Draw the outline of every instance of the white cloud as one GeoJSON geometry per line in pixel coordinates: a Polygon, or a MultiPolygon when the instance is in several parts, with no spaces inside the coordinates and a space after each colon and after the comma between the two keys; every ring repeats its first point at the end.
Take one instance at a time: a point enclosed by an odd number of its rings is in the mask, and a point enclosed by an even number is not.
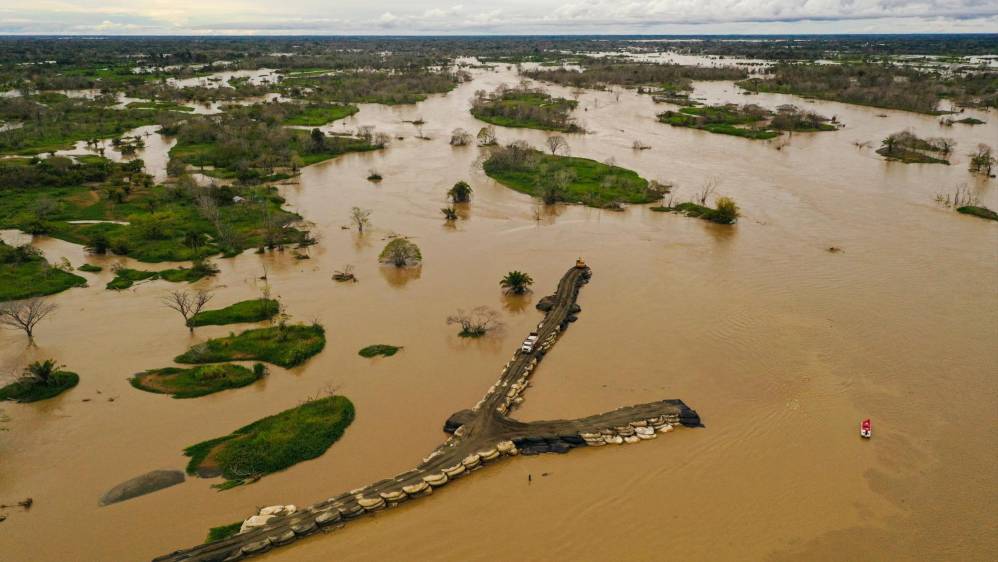
{"type": "Polygon", "coordinates": [[[154,33],[173,34],[223,32],[342,34],[385,33],[426,34],[493,33],[499,34],[690,33],[756,33],[931,32],[964,31],[993,32],[998,29],[998,4],[991,0],[507,0],[499,4],[482,0],[464,0],[460,5],[450,0],[385,0],[377,2],[366,0],[218,0],[41,0],[4,0],[0,13],[0,33],[154,33]]]}

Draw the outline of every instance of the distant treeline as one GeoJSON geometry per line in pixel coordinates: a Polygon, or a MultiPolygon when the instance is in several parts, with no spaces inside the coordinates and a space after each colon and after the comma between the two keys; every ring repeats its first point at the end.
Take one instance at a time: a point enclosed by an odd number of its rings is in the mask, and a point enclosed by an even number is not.
{"type": "Polygon", "coordinates": [[[739,80],[747,77],[747,72],[743,69],[731,66],[712,67],[671,64],[659,64],[624,62],[588,62],[582,71],[563,68],[524,70],[522,74],[531,78],[569,86],[587,88],[600,88],[607,85],[638,86],[670,86],[674,89],[687,89],[691,80],[739,80]]]}

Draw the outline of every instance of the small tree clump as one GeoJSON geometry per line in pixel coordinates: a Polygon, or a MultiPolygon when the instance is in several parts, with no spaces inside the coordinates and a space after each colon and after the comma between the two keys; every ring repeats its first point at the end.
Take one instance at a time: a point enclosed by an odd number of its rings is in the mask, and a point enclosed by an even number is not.
{"type": "Polygon", "coordinates": [[[399,237],[392,240],[387,244],[379,256],[379,260],[383,263],[390,264],[400,268],[412,265],[418,265],[422,260],[421,252],[416,244],[404,238],[399,237]]]}
{"type": "Polygon", "coordinates": [[[453,203],[465,203],[470,201],[472,192],[473,191],[470,185],[464,181],[459,181],[446,193],[453,203]]]}
{"type": "Polygon", "coordinates": [[[461,325],[461,330],[458,335],[462,337],[476,338],[481,337],[492,331],[499,329],[502,325],[499,312],[486,306],[479,306],[469,311],[459,309],[456,314],[447,317],[447,325],[456,324],[461,325]]]}

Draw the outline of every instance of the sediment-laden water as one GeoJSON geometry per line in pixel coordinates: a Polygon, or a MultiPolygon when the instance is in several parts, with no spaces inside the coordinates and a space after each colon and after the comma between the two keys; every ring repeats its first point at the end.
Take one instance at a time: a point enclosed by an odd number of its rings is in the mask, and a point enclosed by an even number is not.
{"type": "MultiPolygon", "coordinates": [[[[81,375],[79,386],[51,401],[4,405],[9,431],[0,434],[0,504],[33,497],[31,511],[10,510],[0,529],[3,560],[142,560],[202,541],[209,527],[244,519],[262,505],[310,503],[410,468],[443,439],[442,421],[479,400],[520,340],[542,316],[533,307],[579,255],[593,267],[593,279],[579,299],[584,312],[540,368],[517,416],[525,420],[582,416],[624,405],[674,397],[697,409],[706,426],[639,445],[515,459],[456,483],[438,495],[268,555],[263,560],[660,560],[667,556],[698,560],[985,560],[998,549],[992,507],[998,498],[995,370],[998,360],[998,226],[956,213],[933,201],[965,182],[987,206],[998,207],[998,183],[970,176],[965,153],[998,137],[998,114],[973,112],[989,124],[941,128],[935,117],[775,95],[743,95],[730,83],[699,83],[694,97],[775,107],[789,102],[837,117],[846,127],[838,132],[793,135],[788,142],[753,141],[659,124],[654,115],[670,107],[631,92],[581,94],[577,115],[590,134],[569,136],[572,155],[615,161],[647,177],[676,183],[677,200],[690,199],[706,177],[719,178],[717,193],[734,197],[745,215],[733,229],[637,206],[618,213],[567,205],[549,209],[488,179],[480,169],[481,149],[447,145],[451,129],[482,127],[468,112],[473,92],[518,80],[504,67],[414,106],[362,105],[359,114],[326,128],[342,132],[366,124],[405,138],[384,151],[349,155],[304,169],[299,182],[281,188],[290,206],[314,224],[321,241],[304,261],[285,254],[217,259],[221,274],[195,286],[215,289],[214,308],[257,296],[263,271],[295,320],[324,322],[329,342],[322,353],[297,369],[271,368],[271,376],[249,387],[185,401],[131,389],[126,378],[141,370],[166,366],[190,345],[243,326],[203,327],[190,338],[178,315],[158,302],[172,285],[158,280],[121,293],[103,290],[112,273],[86,274],[91,286],[50,297],[60,310],[37,328],[37,348],[12,331],[0,333],[0,374],[11,377],[32,360],[53,357],[81,375]],[[183,468],[182,449],[332,390],[352,399],[357,419],[327,454],[246,486],[218,493],[199,479],[101,509],[97,498],[110,487],[149,470],[183,468]],[[951,136],[959,142],[951,166],[890,163],[858,144],[907,128],[922,136],[951,136]],[[507,328],[496,337],[466,342],[445,321],[446,315],[480,304],[502,309],[507,328]],[[392,231],[407,235],[420,245],[426,262],[420,270],[399,272],[378,266],[377,256],[392,231]],[[474,200],[453,229],[439,213],[447,188],[462,178],[473,184],[474,200]],[[502,297],[497,281],[511,268],[529,271],[537,294],[521,299],[502,297]],[[362,237],[343,228],[353,205],[373,209],[374,230],[362,237]],[[363,360],[356,351],[375,342],[405,346],[394,358],[363,360]],[[352,263],[360,283],[338,285],[329,276],[352,263]],[[861,441],[857,425],[870,416],[875,438],[861,441]],[[423,117],[428,141],[414,139],[416,117],[423,117]],[[386,178],[377,185],[364,180],[373,167],[386,178]],[[634,139],[653,149],[632,151],[634,139]]],[[[81,247],[50,239],[35,240],[49,258],[111,265],[128,259],[86,257],[81,247]]],[[[141,156],[160,174],[170,142],[152,136],[141,156]]],[[[543,144],[543,131],[498,128],[500,140],[543,144]]]]}

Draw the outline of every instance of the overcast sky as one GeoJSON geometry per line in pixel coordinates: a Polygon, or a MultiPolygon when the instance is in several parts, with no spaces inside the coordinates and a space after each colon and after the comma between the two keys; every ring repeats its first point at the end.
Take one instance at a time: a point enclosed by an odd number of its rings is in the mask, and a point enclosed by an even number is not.
{"type": "Polygon", "coordinates": [[[587,34],[812,33],[998,32],[998,0],[500,0],[393,0],[383,1],[361,0],[0,0],[0,34],[400,34],[587,34]]]}

